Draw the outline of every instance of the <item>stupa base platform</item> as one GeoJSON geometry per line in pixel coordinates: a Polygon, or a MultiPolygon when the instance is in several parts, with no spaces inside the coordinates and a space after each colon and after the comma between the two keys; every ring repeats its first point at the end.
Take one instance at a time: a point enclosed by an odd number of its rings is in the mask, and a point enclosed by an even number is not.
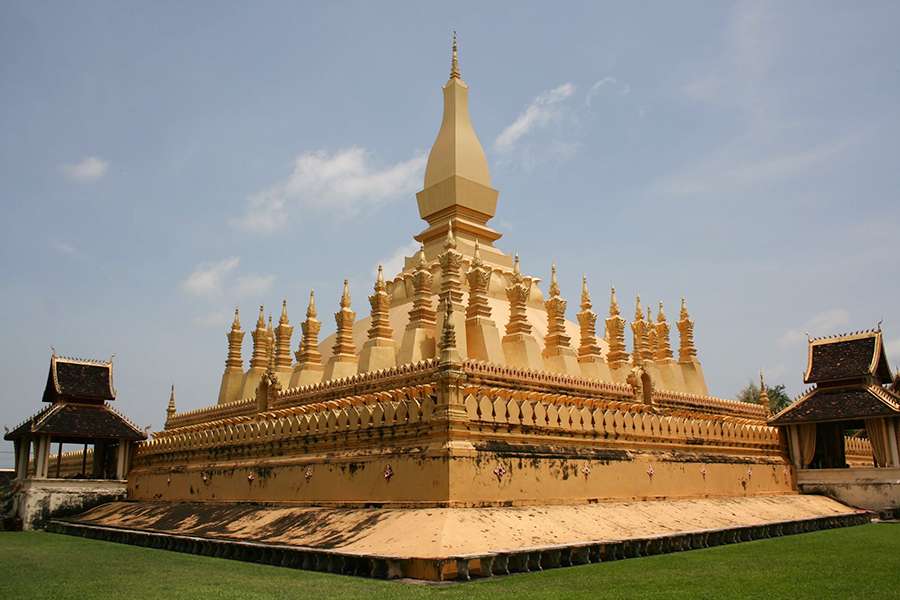
{"type": "Polygon", "coordinates": [[[819,495],[781,495],[769,496],[597,503],[574,506],[406,509],[352,509],[200,503],[113,502],[70,519],[51,521],[48,531],[178,551],[306,569],[374,577],[436,580],[465,579],[665,553],[866,523],[872,515],[819,495]]]}

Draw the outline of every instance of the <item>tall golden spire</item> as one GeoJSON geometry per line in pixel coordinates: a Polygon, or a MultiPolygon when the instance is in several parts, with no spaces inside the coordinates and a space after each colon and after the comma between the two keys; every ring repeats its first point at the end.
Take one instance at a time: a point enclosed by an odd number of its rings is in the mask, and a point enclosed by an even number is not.
{"type": "Polygon", "coordinates": [[[251,334],[253,339],[253,349],[250,364],[250,368],[265,369],[268,359],[268,354],[267,343],[268,337],[266,329],[264,313],[264,308],[261,304],[258,319],[256,323],[256,327],[251,334]]]}
{"type": "Polygon", "coordinates": [[[236,307],[233,321],[231,329],[226,336],[228,340],[228,352],[226,362],[226,369],[242,369],[243,365],[242,360],[241,349],[242,341],[244,337],[244,333],[241,329],[241,325],[239,317],[239,308],[236,307]]]}
{"type": "Polygon", "coordinates": [[[681,298],[680,318],[677,324],[680,336],[679,355],[679,362],[690,362],[696,357],[697,353],[694,343],[693,333],[694,329],[694,322],[691,320],[687,310],[685,298],[681,298]]]}
{"type": "Polygon", "coordinates": [[[653,326],[656,332],[656,346],[654,350],[654,361],[659,362],[672,360],[673,356],[670,343],[670,329],[664,311],[662,302],[660,301],[655,325],[653,326]]]}
{"type": "MultiPolygon", "coordinates": [[[[286,300],[283,300],[282,310],[278,325],[275,330],[275,366],[277,371],[289,377],[292,364],[290,347],[294,327],[290,325],[287,311],[286,300]]],[[[288,383],[285,379],[284,384],[288,383]]]]}
{"type": "Polygon", "coordinates": [[[170,396],[166,412],[166,420],[167,422],[175,415],[176,411],[175,392],[175,388],[173,383],[171,387],[170,396]]]}
{"type": "Polygon", "coordinates": [[[349,286],[349,281],[345,278],[340,303],[340,310],[334,314],[337,329],[331,357],[325,367],[324,380],[328,380],[347,377],[357,373],[358,359],[353,338],[353,325],[356,314],[351,309],[351,302],[349,286]]]}
{"type": "Polygon", "coordinates": [[[628,360],[628,354],[625,348],[625,321],[620,315],[620,310],[617,300],[615,288],[611,287],[609,315],[605,322],[606,326],[606,335],[608,346],[607,361],[610,367],[614,369],[623,366],[628,360]]]}
{"type": "Polygon", "coordinates": [[[576,314],[580,327],[580,343],[578,351],[578,355],[579,361],[585,362],[593,360],[599,360],[603,355],[596,336],[596,325],[597,315],[592,309],[592,303],[587,282],[587,277],[583,275],[582,282],[580,312],[576,314]]]}
{"type": "Polygon", "coordinates": [[[451,66],[450,79],[461,79],[458,61],[458,56],[457,35],[454,29],[452,39],[452,53],[451,66]]]}
{"type": "Polygon", "coordinates": [[[423,189],[417,195],[420,217],[428,222],[429,227],[414,238],[427,245],[429,257],[437,254],[440,242],[450,220],[457,220],[458,234],[471,243],[477,236],[483,244],[491,245],[502,235],[485,225],[495,215],[498,192],[492,188],[490,174],[485,154],[471,121],[468,105],[468,87],[460,76],[458,60],[458,47],[454,33],[450,76],[443,88],[443,116],[439,131],[428,157],[425,172],[423,189]]]}
{"type": "Polygon", "coordinates": [[[760,405],[763,406],[767,413],[771,413],[770,404],[770,400],[767,391],[767,387],[764,380],[763,372],[764,371],[760,370],[759,379],[760,377],[760,391],[758,400],[760,405]]]}
{"type": "Polygon", "coordinates": [[[322,358],[318,348],[318,335],[322,324],[317,319],[317,312],[314,291],[311,290],[305,321],[301,323],[301,340],[299,349],[295,353],[296,363],[291,378],[290,386],[294,387],[320,382],[323,373],[322,358]]]}

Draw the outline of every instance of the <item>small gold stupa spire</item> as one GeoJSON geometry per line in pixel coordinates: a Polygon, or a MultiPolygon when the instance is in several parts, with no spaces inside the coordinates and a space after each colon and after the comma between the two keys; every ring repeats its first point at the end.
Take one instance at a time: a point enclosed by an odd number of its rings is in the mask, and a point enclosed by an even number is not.
{"type": "Polygon", "coordinates": [[[770,404],[770,400],[767,391],[767,387],[764,380],[763,372],[764,371],[760,370],[760,383],[759,404],[765,409],[767,413],[771,413],[770,404]]]}
{"type": "Polygon", "coordinates": [[[342,295],[340,301],[340,309],[349,309],[351,305],[351,299],[349,287],[349,280],[345,279],[343,283],[343,288],[342,295]]]}
{"type": "Polygon", "coordinates": [[[557,271],[557,267],[555,263],[551,265],[551,280],[549,288],[549,292],[551,296],[560,296],[561,291],[558,282],[557,271]]]}
{"type": "Polygon", "coordinates": [[[679,353],[679,362],[691,362],[697,355],[693,334],[694,330],[694,323],[690,318],[686,305],[685,297],[682,297],[681,301],[680,318],[677,324],[680,336],[679,353]]]}
{"type": "Polygon", "coordinates": [[[315,294],[314,289],[310,291],[308,307],[306,312],[306,316],[308,319],[317,317],[317,310],[315,302],[315,294]]]}
{"type": "Polygon", "coordinates": [[[175,390],[174,383],[171,386],[170,396],[166,412],[167,417],[167,421],[171,419],[175,415],[176,411],[175,390]]]}
{"type": "Polygon", "coordinates": [[[620,315],[620,310],[617,300],[615,288],[611,286],[609,315],[605,322],[606,328],[606,336],[608,347],[607,360],[611,368],[616,369],[628,362],[628,354],[625,347],[625,321],[620,315]]]}
{"type": "Polygon", "coordinates": [[[457,34],[454,29],[452,36],[452,53],[451,66],[450,79],[461,79],[458,61],[458,53],[457,34]]]}

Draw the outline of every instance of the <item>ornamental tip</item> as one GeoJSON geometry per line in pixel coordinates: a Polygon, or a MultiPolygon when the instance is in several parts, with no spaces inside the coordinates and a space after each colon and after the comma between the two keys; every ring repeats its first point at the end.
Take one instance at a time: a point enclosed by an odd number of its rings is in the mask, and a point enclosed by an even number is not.
{"type": "Polygon", "coordinates": [[[384,283],[383,270],[383,266],[382,265],[378,265],[377,270],[376,282],[376,286],[379,284],[383,285],[384,283]]]}
{"type": "Polygon", "coordinates": [[[684,297],[681,298],[680,319],[685,320],[689,319],[689,314],[686,305],[686,301],[684,297]]]}
{"type": "Polygon", "coordinates": [[[641,305],[640,295],[638,294],[636,295],[635,316],[635,321],[639,321],[643,319],[643,311],[641,305]]]}
{"type": "Polygon", "coordinates": [[[458,52],[457,35],[455,29],[452,34],[452,51],[451,66],[450,79],[461,79],[459,68],[458,59],[458,52]]]}
{"type": "Polygon", "coordinates": [[[514,275],[519,275],[520,273],[520,259],[518,253],[516,253],[514,257],[514,261],[513,270],[514,275]]]}
{"type": "Polygon", "coordinates": [[[551,279],[549,291],[551,296],[560,296],[560,289],[558,284],[557,269],[555,263],[551,265],[551,279]]]}
{"type": "Polygon", "coordinates": [[[285,298],[282,304],[282,309],[280,318],[279,323],[282,324],[288,324],[289,322],[287,310],[287,303],[285,298]]]}
{"type": "Polygon", "coordinates": [[[234,313],[234,317],[232,325],[232,330],[235,331],[240,330],[241,325],[239,315],[239,307],[236,307],[234,313]]]}
{"type": "Polygon", "coordinates": [[[586,275],[582,275],[582,282],[581,295],[582,305],[588,308],[590,307],[591,300],[586,275]]]}
{"type": "Polygon", "coordinates": [[[260,305],[259,309],[259,313],[257,323],[257,327],[258,329],[263,328],[265,327],[264,312],[264,306],[260,305]]]}
{"type": "Polygon", "coordinates": [[[340,308],[349,308],[351,305],[351,300],[349,286],[349,280],[345,279],[343,283],[343,289],[341,298],[340,303],[340,308]]]}
{"type": "Polygon", "coordinates": [[[427,265],[426,261],[424,245],[421,245],[417,254],[417,268],[424,269],[427,265]]]}
{"type": "Polygon", "coordinates": [[[273,319],[271,314],[269,314],[268,317],[268,322],[267,329],[268,333],[273,331],[273,327],[272,322],[273,324],[273,319]]]}
{"type": "Polygon", "coordinates": [[[314,318],[317,316],[317,312],[315,302],[315,294],[314,290],[310,290],[309,301],[306,313],[307,318],[314,318]]]}
{"type": "Polygon", "coordinates": [[[619,314],[619,307],[616,294],[616,290],[614,286],[612,286],[610,296],[610,316],[615,316],[619,314]]]}
{"type": "Polygon", "coordinates": [[[664,302],[660,301],[658,303],[658,307],[657,322],[664,322],[666,321],[666,317],[664,311],[663,303],[664,302]]]}
{"type": "Polygon", "coordinates": [[[452,218],[448,223],[447,233],[444,247],[447,249],[453,249],[457,246],[455,237],[453,229],[453,223],[452,218]]]}

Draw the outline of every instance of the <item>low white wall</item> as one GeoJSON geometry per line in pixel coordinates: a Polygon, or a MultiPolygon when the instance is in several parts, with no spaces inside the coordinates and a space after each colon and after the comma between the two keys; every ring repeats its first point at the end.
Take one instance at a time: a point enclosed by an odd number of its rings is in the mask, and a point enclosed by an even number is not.
{"type": "Polygon", "coordinates": [[[876,511],[900,509],[900,468],[869,468],[827,469],[803,469],[799,471],[797,482],[802,493],[826,495],[851,506],[876,511]]]}
{"type": "Polygon", "coordinates": [[[111,501],[124,499],[126,495],[126,482],[114,480],[33,479],[18,482],[14,500],[15,506],[14,510],[22,522],[23,529],[28,530],[38,527],[52,517],[76,514],[96,505],[111,501]]]}

